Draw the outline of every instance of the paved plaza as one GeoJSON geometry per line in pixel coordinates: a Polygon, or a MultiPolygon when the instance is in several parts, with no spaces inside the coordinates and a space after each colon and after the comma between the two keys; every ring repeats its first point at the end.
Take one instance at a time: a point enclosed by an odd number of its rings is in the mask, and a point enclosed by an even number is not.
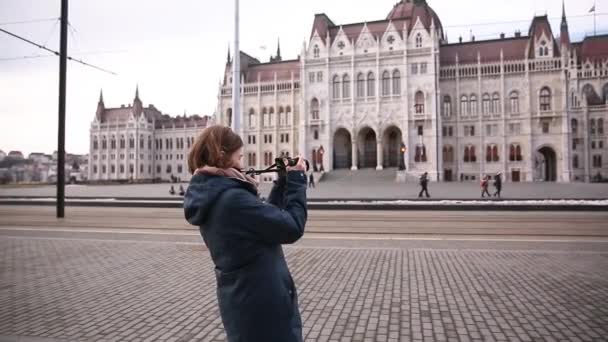
{"type": "MultiPolygon", "coordinates": [[[[420,188],[417,181],[409,180],[405,183],[395,183],[395,172],[390,170],[381,171],[361,170],[356,172],[346,171],[326,174],[316,187],[308,189],[308,198],[313,199],[335,198],[394,199],[416,199],[420,188]]],[[[608,199],[608,183],[540,183],[504,183],[502,197],[506,199],[608,199]]],[[[169,195],[170,183],[162,184],[112,185],[99,186],[89,185],[66,185],[66,196],[88,197],[178,197],[169,195]]],[[[479,199],[481,195],[481,189],[478,181],[441,183],[431,182],[428,190],[434,199],[479,199]]],[[[44,186],[0,186],[0,196],[56,196],[56,186],[46,185],[44,186]]],[[[263,183],[260,187],[261,195],[267,195],[272,185],[263,183]]],[[[188,184],[182,182],[182,186],[186,189],[188,184]]],[[[175,189],[179,190],[179,184],[174,184],[175,189]]],[[[491,185],[490,192],[495,191],[491,185]]]]}
{"type": "MultiPolygon", "coordinates": [[[[605,243],[588,250],[585,244],[568,243],[569,248],[535,248],[534,244],[510,249],[482,248],[416,247],[416,241],[410,241],[406,246],[384,242],[381,248],[368,243],[366,247],[337,240],[320,242],[305,239],[294,246],[285,247],[286,256],[297,285],[306,341],[605,341],[608,334],[608,251],[605,243]]],[[[79,238],[20,237],[0,236],[0,341],[224,341],[225,337],[217,309],[213,265],[203,243],[133,241],[79,238]]]]}

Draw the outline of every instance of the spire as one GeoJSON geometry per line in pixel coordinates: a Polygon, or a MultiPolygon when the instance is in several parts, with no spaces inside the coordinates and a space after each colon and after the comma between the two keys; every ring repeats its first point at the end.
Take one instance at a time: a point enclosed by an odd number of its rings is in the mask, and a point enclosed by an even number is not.
{"type": "Polygon", "coordinates": [[[105,110],[105,107],[103,99],[103,93],[101,89],[100,91],[100,96],[96,112],[96,119],[99,121],[101,121],[103,114],[105,110]]]}
{"type": "Polygon", "coordinates": [[[565,4],[564,0],[562,0],[562,17],[560,31],[560,42],[563,47],[564,45],[569,48],[570,42],[569,32],[568,25],[565,10],[565,4]]]}
{"type": "Polygon", "coordinates": [[[104,103],[103,96],[103,91],[101,88],[100,92],[99,103],[102,104],[104,103]]]}
{"type": "Polygon", "coordinates": [[[277,38],[277,52],[276,56],[280,61],[281,57],[280,44],[280,40],[281,39],[277,38]]]}
{"type": "Polygon", "coordinates": [[[229,44],[228,48],[227,59],[227,64],[230,64],[231,62],[230,46],[229,44]]]}
{"type": "Polygon", "coordinates": [[[143,110],[143,106],[142,102],[139,97],[139,93],[138,84],[136,86],[135,100],[134,98],[133,105],[133,112],[136,117],[138,117],[140,113],[141,114],[143,110]]]}
{"type": "Polygon", "coordinates": [[[138,84],[136,85],[135,100],[140,100],[139,97],[139,95],[138,84]]]}

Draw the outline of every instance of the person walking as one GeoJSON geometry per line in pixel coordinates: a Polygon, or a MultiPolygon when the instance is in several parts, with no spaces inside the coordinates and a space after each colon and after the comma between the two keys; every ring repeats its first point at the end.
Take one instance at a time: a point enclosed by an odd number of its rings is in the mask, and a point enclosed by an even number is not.
{"type": "Polygon", "coordinates": [[[501,197],[502,181],[501,177],[501,173],[500,172],[496,174],[494,182],[494,186],[496,189],[495,193],[493,194],[495,198],[496,197],[500,198],[501,197]]]}
{"type": "Polygon", "coordinates": [[[286,262],[282,244],[293,244],[303,236],[307,219],[305,160],[301,157],[297,165],[287,168],[287,172],[281,172],[271,191],[267,202],[262,202],[258,196],[258,184],[256,180],[240,171],[244,145],[242,139],[228,127],[216,125],[204,129],[189,152],[188,165],[192,177],[184,198],[184,215],[189,223],[198,227],[213,262],[217,288],[217,297],[221,319],[229,342],[257,341],[272,342],[303,342],[302,325],[295,284],[286,262]]]}
{"type": "Polygon", "coordinates": [[[183,187],[180,183],[179,190],[179,196],[184,196],[185,194],[185,192],[183,187]]]}
{"type": "Polygon", "coordinates": [[[489,186],[489,176],[487,175],[485,175],[481,182],[482,193],[481,195],[483,199],[487,193],[488,197],[491,197],[491,195],[488,190],[489,186]]]}
{"type": "Polygon", "coordinates": [[[171,185],[170,188],[169,192],[171,196],[172,195],[175,195],[175,190],[173,185],[171,185]]]}
{"type": "Polygon", "coordinates": [[[429,181],[428,176],[428,172],[425,172],[420,178],[420,182],[421,190],[418,196],[418,198],[421,198],[423,194],[424,193],[425,193],[427,198],[431,198],[430,197],[428,190],[428,183],[429,181]]]}
{"type": "Polygon", "coordinates": [[[309,179],[309,185],[308,183],[309,188],[315,188],[315,183],[314,176],[313,172],[310,172],[309,179]]]}

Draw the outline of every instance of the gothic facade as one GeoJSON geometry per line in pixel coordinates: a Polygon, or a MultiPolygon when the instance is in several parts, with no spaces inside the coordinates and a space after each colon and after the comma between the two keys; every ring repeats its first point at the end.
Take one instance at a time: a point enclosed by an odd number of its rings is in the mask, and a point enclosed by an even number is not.
{"type": "MultiPolygon", "coordinates": [[[[605,124],[608,114],[608,35],[587,37],[582,42],[571,42],[564,9],[559,35],[554,34],[547,15],[534,17],[526,35],[518,32],[509,37],[503,34],[498,39],[448,42],[439,17],[424,0],[402,0],[393,7],[385,20],[337,25],[325,14],[316,14],[309,40],[304,43],[298,59],[283,61],[279,51],[265,64],[241,51],[241,135],[246,142],[245,165],[258,168],[270,165],[275,156],[301,154],[313,162],[315,168],[324,170],[374,168],[379,169],[404,166],[408,174],[415,176],[426,171],[437,181],[477,180],[483,175],[501,172],[507,181],[588,181],[597,174],[608,177],[606,134],[605,124]]],[[[229,53],[224,78],[220,86],[216,117],[218,122],[229,125],[232,119],[231,88],[231,59],[229,53]]]]}
{"type": "Polygon", "coordinates": [[[210,123],[210,117],[201,117],[197,115],[172,117],[162,113],[153,105],[144,108],[137,89],[132,105],[123,105],[118,108],[106,108],[101,94],[98,104],[96,114],[90,128],[89,181],[110,181],[131,180],[135,181],[152,180],[178,180],[187,181],[191,178],[187,168],[187,160],[188,152],[198,134],[210,123]]]}

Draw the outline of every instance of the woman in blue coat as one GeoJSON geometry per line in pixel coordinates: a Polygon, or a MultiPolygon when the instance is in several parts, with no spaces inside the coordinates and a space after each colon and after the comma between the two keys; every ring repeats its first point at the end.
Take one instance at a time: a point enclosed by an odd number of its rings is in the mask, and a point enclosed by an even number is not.
{"type": "Polygon", "coordinates": [[[302,237],[307,217],[305,164],[303,158],[274,184],[267,203],[261,201],[258,196],[256,180],[240,172],[243,144],[242,139],[228,127],[214,126],[204,129],[189,152],[189,169],[193,176],[184,198],[185,216],[189,223],[198,226],[215,266],[218,301],[223,324],[230,342],[281,342],[302,341],[302,324],[299,311],[295,285],[285,260],[281,245],[294,243],[302,237]]]}

